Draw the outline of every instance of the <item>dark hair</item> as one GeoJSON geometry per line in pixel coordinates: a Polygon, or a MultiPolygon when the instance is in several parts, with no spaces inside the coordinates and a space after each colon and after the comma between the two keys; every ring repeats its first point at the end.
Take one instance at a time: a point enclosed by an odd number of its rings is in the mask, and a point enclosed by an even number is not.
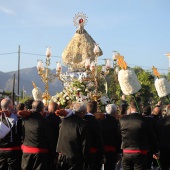
{"type": "Polygon", "coordinates": [[[25,104],[25,108],[28,110],[31,110],[32,108],[32,104],[34,100],[33,99],[29,99],[27,100],[26,100],[24,104],[25,104]]]}
{"type": "Polygon", "coordinates": [[[136,103],[139,105],[137,106],[141,105],[141,98],[140,97],[136,97],[136,102],[134,98],[131,98],[130,103],[130,107],[135,108],[137,108],[136,103]]]}
{"type": "Polygon", "coordinates": [[[48,111],[50,112],[54,112],[59,109],[59,107],[57,103],[55,102],[50,102],[47,108],[48,111]]]}
{"type": "Polygon", "coordinates": [[[17,108],[17,111],[22,110],[24,110],[25,106],[25,104],[23,103],[19,103],[16,108],[17,108]]]}
{"type": "Polygon", "coordinates": [[[92,113],[93,114],[97,112],[97,102],[95,101],[90,101],[87,105],[87,112],[92,113]]]}
{"type": "Polygon", "coordinates": [[[128,106],[122,105],[120,107],[120,114],[123,115],[127,113],[127,107],[128,106]]]}
{"type": "Polygon", "coordinates": [[[38,112],[38,113],[42,111],[44,107],[44,105],[42,101],[34,101],[32,104],[32,111],[34,112],[38,112]]]}
{"type": "Polygon", "coordinates": [[[152,110],[151,107],[152,106],[145,106],[143,109],[143,113],[146,115],[151,115],[152,110]]]}

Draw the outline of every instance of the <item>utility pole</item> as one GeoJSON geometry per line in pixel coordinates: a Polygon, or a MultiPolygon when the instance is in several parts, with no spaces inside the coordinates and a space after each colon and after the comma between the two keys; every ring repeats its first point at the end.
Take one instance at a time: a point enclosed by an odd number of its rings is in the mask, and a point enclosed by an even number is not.
{"type": "Polygon", "coordinates": [[[24,100],[25,96],[25,92],[24,87],[23,85],[23,93],[22,91],[23,96],[22,96],[24,100]]]}
{"type": "Polygon", "coordinates": [[[15,74],[14,72],[13,79],[13,84],[12,93],[12,97],[13,105],[15,105],[15,74]]]}
{"type": "Polygon", "coordinates": [[[18,104],[19,102],[19,98],[20,90],[19,86],[20,88],[20,46],[19,44],[18,51],[18,104]]]}

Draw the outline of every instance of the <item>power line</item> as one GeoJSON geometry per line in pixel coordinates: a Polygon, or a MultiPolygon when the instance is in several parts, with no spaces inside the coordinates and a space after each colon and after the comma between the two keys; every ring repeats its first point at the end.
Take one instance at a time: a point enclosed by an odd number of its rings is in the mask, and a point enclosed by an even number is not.
{"type": "MultiPolygon", "coordinates": [[[[20,52],[21,54],[32,55],[41,56],[45,56],[47,55],[41,54],[32,53],[24,52],[20,52]]],[[[142,66],[134,64],[129,64],[127,65],[142,67],[140,68],[150,69],[151,71],[152,68],[148,66],[142,66]]],[[[16,54],[19,52],[12,52],[8,53],[0,53],[0,55],[5,55],[16,54]]],[[[168,71],[169,69],[156,68],[159,70],[161,70],[168,71]]],[[[50,56],[52,57],[61,58],[61,56],[50,56]]],[[[102,61],[104,59],[100,58],[99,57],[99,61],[102,61]]]]}
{"type": "MultiPolygon", "coordinates": [[[[21,52],[21,54],[36,55],[37,56],[47,56],[42,54],[29,53],[25,52],[21,52]]],[[[60,56],[50,56],[53,57],[62,57],[60,56]]]]}
{"type": "Polygon", "coordinates": [[[0,55],[4,55],[15,54],[19,52],[11,52],[9,53],[0,53],[0,55]]]}
{"type": "MultiPolygon", "coordinates": [[[[142,67],[140,68],[152,69],[151,67],[147,66],[141,66],[133,64],[128,64],[128,65],[142,67]]],[[[170,70],[168,69],[156,68],[159,70],[170,70]]]]}

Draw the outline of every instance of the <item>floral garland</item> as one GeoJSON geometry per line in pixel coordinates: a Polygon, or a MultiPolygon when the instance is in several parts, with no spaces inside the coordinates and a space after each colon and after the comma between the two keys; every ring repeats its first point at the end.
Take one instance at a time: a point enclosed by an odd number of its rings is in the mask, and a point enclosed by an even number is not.
{"type": "MultiPolygon", "coordinates": [[[[77,102],[87,102],[91,100],[91,93],[93,93],[89,91],[88,88],[84,82],[83,82],[76,81],[72,82],[70,86],[65,87],[63,91],[59,93],[55,93],[57,94],[51,97],[51,101],[56,102],[62,108],[66,108],[70,106],[72,102],[76,101],[77,102]]],[[[102,95],[98,101],[99,101],[100,105],[102,108],[106,106],[107,104],[111,103],[111,101],[106,94],[102,94],[102,95]]]]}
{"type": "Polygon", "coordinates": [[[87,91],[85,83],[80,83],[79,81],[76,81],[72,82],[70,86],[65,87],[63,91],[59,93],[56,93],[56,95],[51,97],[51,101],[54,101],[55,102],[63,108],[65,108],[65,107],[70,105],[73,101],[77,101],[79,102],[84,101],[88,101],[89,98],[85,95],[87,95],[87,91]]]}

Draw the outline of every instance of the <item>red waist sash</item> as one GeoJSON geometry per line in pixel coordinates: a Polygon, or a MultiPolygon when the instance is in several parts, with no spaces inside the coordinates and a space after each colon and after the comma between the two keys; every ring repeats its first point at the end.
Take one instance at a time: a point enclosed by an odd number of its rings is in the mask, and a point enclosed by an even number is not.
{"type": "Polygon", "coordinates": [[[22,149],[23,153],[30,153],[34,154],[39,153],[47,153],[50,151],[47,149],[43,148],[39,148],[33,147],[22,145],[22,149]]]}
{"type": "Polygon", "coordinates": [[[98,149],[93,147],[90,148],[90,153],[96,153],[98,149]]]}
{"type": "Polygon", "coordinates": [[[15,146],[17,147],[5,148],[0,148],[0,150],[5,151],[20,150],[21,150],[21,146],[15,146]]]}
{"type": "Polygon", "coordinates": [[[127,153],[131,154],[136,153],[147,154],[147,150],[129,150],[125,149],[124,148],[123,153],[127,153]]]}
{"type": "Polygon", "coordinates": [[[105,152],[111,152],[116,151],[116,148],[114,146],[110,146],[106,145],[104,147],[105,152]]]}

